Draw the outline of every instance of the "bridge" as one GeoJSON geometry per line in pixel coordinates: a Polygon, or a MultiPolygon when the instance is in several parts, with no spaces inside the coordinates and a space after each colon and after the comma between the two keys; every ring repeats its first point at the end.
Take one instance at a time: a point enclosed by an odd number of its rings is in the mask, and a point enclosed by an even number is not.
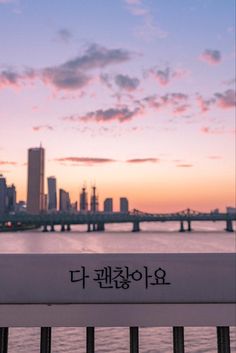
{"type": "Polygon", "coordinates": [[[223,213],[215,212],[205,213],[189,209],[174,213],[147,213],[135,209],[130,212],[125,213],[115,212],[111,213],[101,212],[85,212],[87,213],[79,212],[72,213],[68,212],[43,213],[36,215],[25,213],[19,213],[0,216],[0,230],[4,231],[7,230],[29,229],[35,227],[39,228],[42,227],[44,232],[55,230],[55,226],[60,226],[62,231],[70,231],[72,225],[87,224],[87,232],[96,231],[105,231],[105,224],[124,223],[129,223],[133,224],[132,231],[136,232],[140,231],[140,223],[145,222],[180,222],[179,232],[192,231],[192,223],[196,221],[206,222],[207,221],[217,222],[221,221],[225,222],[225,230],[228,232],[233,232],[233,221],[236,221],[236,213],[223,213]]]}

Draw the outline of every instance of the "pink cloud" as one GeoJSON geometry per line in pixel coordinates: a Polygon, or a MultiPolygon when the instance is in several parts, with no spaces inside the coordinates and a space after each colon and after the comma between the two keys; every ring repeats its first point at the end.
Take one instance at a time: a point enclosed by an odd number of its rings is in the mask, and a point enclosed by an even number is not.
{"type": "Polygon", "coordinates": [[[0,160],[0,165],[3,166],[1,165],[6,165],[13,166],[17,164],[16,162],[8,161],[6,161],[0,160]]]}
{"type": "Polygon", "coordinates": [[[235,134],[235,130],[233,129],[225,129],[224,127],[220,127],[214,128],[207,126],[201,128],[201,132],[205,134],[217,135],[228,134],[235,134]]]}
{"type": "Polygon", "coordinates": [[[235,90],[231,89],[230,89],[222,93],[215,93],[216,103],[220,108],[225,109],[232,108],[236,106],[236,97],[235,90]]]}
{"type": "Polygon", "coordinates": [[[138,115],[142,113],[141,109],[140,108],[136,108],[132,110],[130,109],[126,106],[121,106],[123,107],[105,109],[105,110],[101,109],[94,111],[89,112],[86,114],[82,116],[78,116],[74,115],[62,118],[66,121],[77,122],[81,121],[84,122],[105,122],[118,121],[121,123],[126,122],[131,120],[138,115]]]}
{"type": "Polygon", "coordinates": [[[171,113],[175,114],[176,115],[180,115],[187,112],[188,111],[190,107],[188,103],[188,95],[187,95],[183,93],[171,93],[161,96],[155,95],[144,98],[144,102],[146,102],[150,108],[156,109],[157,110],[166,109],[170,109],[171,113]]]}
{"type": "Polygon", "coordinates": [[[120,48],[111,49],[94,44],[92,44],[86,49],[82,55],[79,55],[59,65],[44,68],[40,70],[27,69],[20,73],[14,70],[6,69],[0,71],[0,88],[11,87],[16,88],[21,86],[25,83],[33,80],[34,79],[38,79],[42,81],[46,84],[49,84],[58,90],[80,90],[89,84],[95,76],[90,72],[96,69],[100,69],[130,61],[133,57],[133,53],[127,50],[120,48]]]}
{"type": "Polygon", "coordinates": [[[36,73],[31,69],[26,70],[19,74],[16,70],[5,69],[0,72],[0,89],[3,89],[8,87],[16,89],[20,88],[23,85],[27,82],[31,82],[35,79],[36,75],[36,73]]]}
{"type": "Polygon", "coordinates": [[[186,164],[178,164],[175,166],[182,168],[189,168],[193,167],[193,164],[189,164],[185,163],[186,164]]]}
{"type": "Polygon", "coordinates": [[[210,127],[202,127],[201,129],[201,133],[202,132],[206,134],[212,133],[212,131],[210,127]]]}
{"type": "Polygon", "coordinates": [[[2,70],[4,71],[0,72],[0,89],[7,88],[5,87],[17,88],[19,87],[20,75],[16,72],[9,70],[2,70]]]}
{"type": "Polygon", "coordinates": [[[183,105],[177,106],[177,107],[173,109],[173,113],[176,115],[180,115],[186,113],[187,113],[188,109],[189,109],[189,105],[185,104],[187,105],[183,105]]]}
{"type": "Polygon", "coordinates": [[[189,70],[185,69],[175,69],[172,74],[172,78],[177,79],[182,79],[189,76],[192,73],[189,70]]]}
{"type": "Polygon", "coordinates": [[[201,112],[201,113],[205,113],[210,110],[211,106],[216,106],[222,109],[226,109],[233,108],[236,106],[236,99],[235,90],[231,89],[229,89],[222,93],[216,92],[210,99],[206,99],[201,96],[202,95],[197,95],[196,100],[201,112]]]}
{"type": "Polygon", "coordinates": [[[50,125],[41,125],[39,126],[35,126],[31,129],[33,129],[33,131],[37,132],[42,130],[46,130],[51,131],[55,129],[50,125]]]}
{"type": "Polygon", "coordinates": [[[213,99],[208,99],[208,100],[203,98],[201,95],[197,95],[196,100],[201,112],[202,113],[206,113],[210,108],[213,103],[214,105],[215,100],[213,99]]]}
{"type": "Polygon", "coordinates": [[[133,164],[148,163],[146,162],[151,163],[156,163],[160,161],[159,159],[155,158],[138,158],[134,159],[130,159],[126,161],[128,163],[133,164]]]}
{"type": "Polygon", "coordinates": [[[136,77],[131,77],[127,75],[124,75],[120,74],[115,76],[115,82],[119,88],[125,90],[129,92],[131,92],[135,91],[138,87],[140,83],[139,79],[135,78],[136,77]]]}
{"type": "Polygon", "coordinates": [[[222,156],[216,155],[210,155],[212,156],[208,156],[208,159],[214,160],[218,160],[222,159],[222,156]]]}
{"type": "Polygon", "coordinates": [[[221,54],[219,50],[206,49],[201,55],[200,58],[203,61],[211,65],[215,65],[220,63],[221,61],[221,54]]]}
{"type": "Polygon", "coordinates": [[[65,157],[61,158],[58,158],[54,160],[63,163],[73,163],[73,166],[82,165],[93,166],[91,165],[100,164],[111,163],[116,162],[115,160],[107,158],[86,157],[85,157],[65,157]]]}
{"type": "Polygon", "coordinates": [[[158,69],[156,66],[148,71],[148,75],[149,75],[154,79],[162,86],[166,86],[176,79],[182,79],[188,76],[190,73],[188,70],[184,69],[176,69],[174,70],[169,67],[167,67],[164,69],[158,69]]]}
{"type": "Polygon", "coordinates": [[[166,69],[162,70],[158,70],[154,68],[149,71],[149,73],[161,86],[165,86],[169,84],[170,80],[170,69],[168,66],[166,69]]]}

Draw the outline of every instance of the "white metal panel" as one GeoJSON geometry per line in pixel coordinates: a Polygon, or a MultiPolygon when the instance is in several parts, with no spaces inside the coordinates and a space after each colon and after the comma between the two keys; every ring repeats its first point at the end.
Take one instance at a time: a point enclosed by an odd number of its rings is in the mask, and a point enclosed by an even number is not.
{"type": "Polygon", "coordinates": [[[236,259],[235,254],[230,254],[32,254],[0,254],[0,304],[7,304],[63,304],[68,303],[72,304],[97,303],[119,304],[152,303],[236,303],[236,259]]]}
{"type": "Polygon", "coordinates": [[[4,305],[0,304],[0,327],[38,327],[42,326],[63,327],[82,327],[89,326],[112,327],[145,326],[153,327],[170,326],[236,326],[236,304],[114,304],[76,304],[54,305],[17,305],[13,304],[9,305],[4,305]]]}

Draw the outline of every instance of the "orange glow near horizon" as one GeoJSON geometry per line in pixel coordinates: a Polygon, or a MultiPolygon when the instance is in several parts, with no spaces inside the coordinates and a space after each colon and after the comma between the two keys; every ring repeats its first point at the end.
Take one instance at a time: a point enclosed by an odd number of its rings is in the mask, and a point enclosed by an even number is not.
{"type": "MultiPolygon", "coordinates": [[[[199,178],[199,174],[195,174],[194,168],[178,168],[171,166],[166,167],[168,172],[162,170],[156,171],[160,166],[152,165],[120,165],[114,166],[84,167],[64,166],[64,172],[47,174],[47,176],[53,175],[57,175],[57,189],[62,188],[69,191],[72,202],[79,201],[79,194],[84,183],[90,196],[91,187],[95,182],[99,198],[100,210],[103,210],[103,202],[105,198],[112,197],[114,204],[114,210],[119,210],[119,197],[126,197],[129,199],[130,209],[134,208],[149,212],[172,212],[181,210],[187,208],[203,211],[208,211],[217,208],[225,212],[225,207],[234,205],[234,195],[232,191],[235,187],[234,177],[229,175],[219,174],[212,180],[211,174],[204,171],[204,177],[199,178]],[[97,179],[91,177],[95,174],[97,179]],[[90,174],[90,179],[85,177],[90,174]]],[[[21,168],[22,172],[18,178],[20,182],[16,184],[17,188],[17,200],[26,200],[26,183],[27,175],[26,166],[21,168]]],[[[45,192],[47,192],[47,180],[45,177],[45,192]]],[[[10,173],[6,178],[10,180],[10,173]]]]}

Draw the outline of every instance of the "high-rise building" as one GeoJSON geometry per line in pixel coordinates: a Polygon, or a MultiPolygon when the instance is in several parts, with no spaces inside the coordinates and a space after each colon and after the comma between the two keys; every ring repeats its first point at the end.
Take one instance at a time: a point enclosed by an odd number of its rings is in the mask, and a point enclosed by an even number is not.
{"type": "Polygon", "coordinates": [[[113,212],[113,199],[111,198],[106,198],[104,201],[104,212],[113,212]]]}
{"type": "Polygon", "coordinates": [[[13,183],[11,186],[7,187],[7,211],[10,212],[15,212],[16,210],[16,189],[13,183]]]}
{"type": "Polygon", "coordinates": [[[88,198],[87,194],[86,189],[87,188],[83,187],[81,192],[80,195],[80,211],[85,212],[89,211],[88,210],[88,198]]]}
{"type": "Polygon", "coordinates": [[[7,190],[6,179],[2,176],[4,175],[0,175],[0,215],[2,215],[6,213],[7,209],[7,190]]]}
{"type": "Polygon", "coordinates": [[[96,188],[94,185],[92,188],[92,192],[90,206],[90,211],[93,212],[97,212],[98,210],[98,196],[96,194],[96,188]]]}
{"type": "Polygon", "coordinates": [[[128,199],[125,197],[121,197],[120,200],[120,212],[123,213],[127,213],[129,212],[129,208],[128,199]]]}
{"type": "Polygon", "coordinates": [[[44,210],[45,197],[44,196],[44,176],[45,152],[44,148],[41,147],[37,148],[30,148],[28,151],[28,176],[27,199],[27,210],[29,213],[38,214],[44,210]]]}
{"type": "Polygon", "coordinates": [[[63,212],[69,211],[71,208],[70,198],[69,193],[62,189],[59,189],[59,210],[63,212]]]}
{"type": "Polygon", "coordinates": [[[48,210],[56,210],[57,208],[57,193],[56,182],[56,178],[53,176],[47,178],[48,184],[48,210]]]}

